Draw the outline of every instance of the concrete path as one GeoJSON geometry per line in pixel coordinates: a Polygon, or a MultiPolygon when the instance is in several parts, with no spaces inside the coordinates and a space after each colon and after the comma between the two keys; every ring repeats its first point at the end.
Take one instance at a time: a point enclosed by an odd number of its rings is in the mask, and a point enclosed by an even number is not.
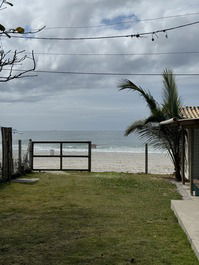
{"type": "Polygon", "coordinates": [[[199,260],[199,197],[196,197],[190,196],[189,190],[188,186],[182,186],[184,185],[178,183],[177,186],[178,191],[180,192],[183,197],[183,200],[172,200],[171,203],[171,208],[174,212],[177,218],[180,225],[186,234],[196,255],[199,260]]]}

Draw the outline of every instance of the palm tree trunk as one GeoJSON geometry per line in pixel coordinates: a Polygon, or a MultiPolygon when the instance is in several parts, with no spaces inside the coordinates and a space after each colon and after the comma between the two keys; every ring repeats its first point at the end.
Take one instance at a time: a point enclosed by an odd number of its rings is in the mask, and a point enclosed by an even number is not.
{"type": "Polygon", "coordinates": [[[179,137],[177,137],[175,147],[174,145],[173,155],[174,159],[173,163],[174,161],[175,173],[175,177],[176,181],[180,181],[182,180],[181,171],[181,166],[182,162],[181,155],[181,134],[180,132],[178,133],[179,137]]]}
{"type": "Polygon", "coordinates": [[[175,170],[174,174],[175,172],[175,177],[176,181],[181,181],[182,180],[181,171],[181,162],[179,157],[175,157],[175,170]]]}
{"type": "Polygon", "coordinates": [[[181,146],[182,140],[182,131],[178,128],[179,129],[169,128],[164,128],[167,130],[164,130],[165,136],[169,144],[169,152],[173,162],[175,170],[175,173],[174,171],[176,181],[181,181],[182,178],[181,173],[181,163],[182,165],[181,155],[182,149],[181,151],[182,144],[181,146]],[[171,136],[172,140],[168,138],[170,138],[171,136]]]}

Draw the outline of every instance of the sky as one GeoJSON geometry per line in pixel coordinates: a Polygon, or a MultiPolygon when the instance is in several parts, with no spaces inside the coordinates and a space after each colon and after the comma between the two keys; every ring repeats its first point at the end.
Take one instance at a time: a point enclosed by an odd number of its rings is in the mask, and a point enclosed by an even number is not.
{"type": "MultiPolygon", "coordinates": [[[[145,89],[149,90],[156,99],[161,102],[161,98],[163,85],[161,76],[132,75],[117,76],[91,75],[87,74],[81,75],[42,73],[37,73],[36,77],[13,80],[5,83],[0,83],[0,126],[10,126],[18,130],[125,130],[128,125],[137,120],[142,119],[148,115],[148,110],[142,98],[133,91],[119,91],[118,85],[124,79],[128,79],[145,89]]],[[[199,38],[199,24],[166,32],[168,39],[163,32],[153,36],[149,35],[144,38],[124,38],[93,40],[76,40],[70,41],[18,39],[1,37],[0,49],[5,51],[24,50],[29,54],[33,49],[37,65],[36,70],[71,72],[133,73],[157,73],[161,74],[166,68],[171,70],[175,73],[199,73],[199,52],[198,48],[199,38]],[[184,52],[186,53],[173,54],[177,52],[184,52]]],[[[148,32],[177,26],[199,20],[199,0],[181,0],[167,1],[166,6],[164,0],[107,0],[51,0],[45,1],[38,0],[30,1],[20,0],[10,0],[14,6],[1,10],[2,23],[7,29],[21,26],[29,30],[34,30],[46,26],[44,30],[30,36],[41,37],[53,37],[70,38],[137,34],[141,32],[148,32]]],[[[176,81],[183,105],[199,105],[199,94],[198,89],[199,76],[176,76],[176,81]]],[[[32,61],[28,59],[24,64],[16,65],[17,69],[27,69],[32,61]]]]}

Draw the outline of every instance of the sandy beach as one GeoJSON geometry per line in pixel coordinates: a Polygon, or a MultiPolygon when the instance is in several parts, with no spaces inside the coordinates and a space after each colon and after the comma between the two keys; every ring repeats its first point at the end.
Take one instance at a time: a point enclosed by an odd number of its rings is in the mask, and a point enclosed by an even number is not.
{"type": "MultiPolygon", "coordinates": [[[[144,153],[135,153],[113,152],[92,152],[92,172],[108,172],[112,171],[119,172],[129,172],[136,173],[145,171],[145,158],[144,153]]],[[[149,153],[148,168],[149,173],[160,174],[170,174],[174,172],[173,166],[169,158],[166,154],[162,153],[149,153]]],[[[34,158],[34,168],[41,169],[41,170],[47,168],[54,169],[58,169],[60,164],[59,158],[34,158]]],[[[87,168],[88,162],[87,158],[63,158],[63,168],[72,169],[83,169],[87,168]]]]}
{"type": "MultiPolygon", "coordinates": [[[[144,154],[136,153],[94,153],[93,156],[93,162],[92,167],[93,171],[101,172],[102,171],[106,171],[127,172],[131,172],[135,173],[140,172],[144,172],[145,170],[145,156],[144,154]]],[[[173,166],[169,158],[164,154],[151,153],[149,156],[148,165],[149,173],[166,174],[173,173],[173,166]]]]}

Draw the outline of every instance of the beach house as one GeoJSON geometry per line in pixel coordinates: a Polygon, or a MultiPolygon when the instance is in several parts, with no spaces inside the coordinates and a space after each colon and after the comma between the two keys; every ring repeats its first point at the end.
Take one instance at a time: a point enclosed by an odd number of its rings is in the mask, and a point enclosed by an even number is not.
{"type": "Polygon", "coordinates": [[[182,164],[181,169],[182,179],[183,185],[186,181],[190,181],[190,189],[192,195],[199,196],[199,106],[195,107],[189,107],[187,106],[180,109],[181,119],[174,118],[164,121],[159,124],[162,126],[180,126],[184,132],[184,136],[182,140],[182,164]]]}

